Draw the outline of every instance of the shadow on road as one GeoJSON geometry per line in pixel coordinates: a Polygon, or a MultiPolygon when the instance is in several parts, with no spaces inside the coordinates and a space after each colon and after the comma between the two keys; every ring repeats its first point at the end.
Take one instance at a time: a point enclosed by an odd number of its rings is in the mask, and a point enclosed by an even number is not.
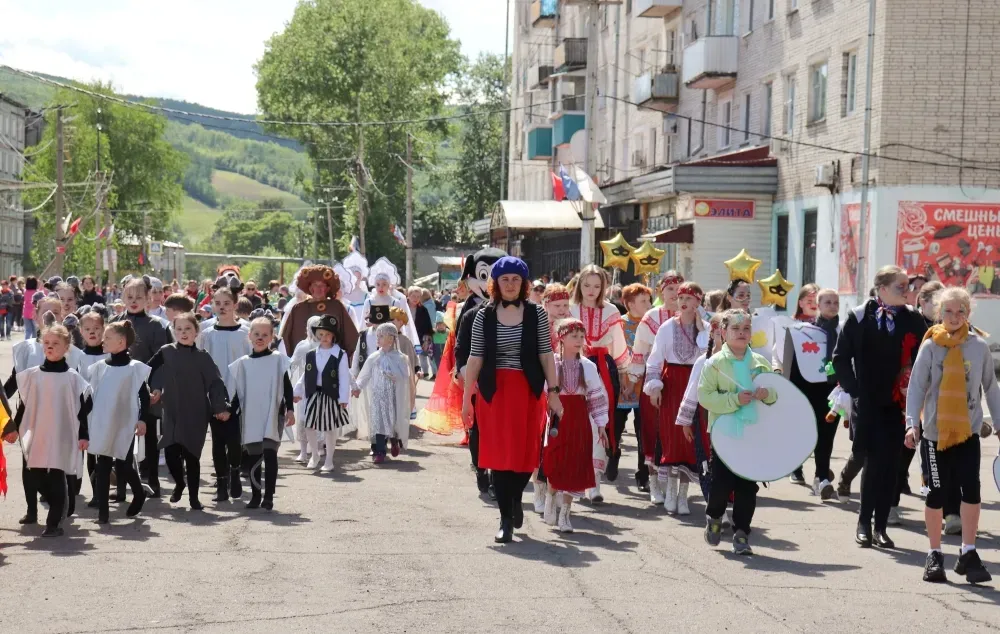
{"type": "Polygon", "coordinates": [[[830,573],[842,572],[860,569],[860,566],[843,564],[819,564],[771,557],[757,553],[750,557],[740,556],[728,551],[718,551],[721,555],[733,561],[742,561],[747,569],[788,574],[801,577],[818,578],[826,577],[830,573]]]}

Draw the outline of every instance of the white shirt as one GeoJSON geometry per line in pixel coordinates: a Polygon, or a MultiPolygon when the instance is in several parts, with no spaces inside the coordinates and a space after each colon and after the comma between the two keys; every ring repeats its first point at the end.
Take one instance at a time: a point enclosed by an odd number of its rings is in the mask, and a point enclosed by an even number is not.
{"type": "MultiPolygon", "coordinates": [[[[339,393],[338,401],[346,406],[350,401],[351,377],[348,360],[348,356],[345,352],[341,357],[338,372],[339,393]]],[[[316,357],[316,386],[322,386],[323,371],[330,360],[341,354],[342,350],[338,344],[334,344],[329,348],[319,347],[315,349],[316,357]]],[[[293,396],[305,399],[305,372],[294,385],[293,396]]]]}

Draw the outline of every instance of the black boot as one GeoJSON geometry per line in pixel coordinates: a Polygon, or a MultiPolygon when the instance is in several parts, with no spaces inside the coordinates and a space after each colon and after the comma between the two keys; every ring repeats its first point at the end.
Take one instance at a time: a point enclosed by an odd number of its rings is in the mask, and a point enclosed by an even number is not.
{"type": "Polygon", "coordinates": [[[497,543],[508,543],[512,541],[513,527],[513,521],[509,518],[501,518],[500,528],[493,539],[497,543]]]}
{"type": "Polygon", "coordinates": [[[126,511],[126,517],[135,517],[140,513],[147,497],[144,489],[140,486],[134,494],[132,501],[126,511]]]}
{"type": "Polygon", "coordinates": [[[477,486],[480,493],[486,493],[490,486],[490,481],[487,470],[483,469],[477,469],[476,472],[477,486]]]}
{"type": "Polygon", "coordinates": [[[218,476],[216,482],[217,494],[213,501],[218,502],[224,502],[229,500],[229,485],[227,476],[218,476]]]}
{"type": "Polygon", "coordinates": [[[18,523],[22,525],[34,525],[38,523],[37,510],[35,513],[27,512],[23,517],[19,519],[18,523]]]}
{"type": "Polygon", "coordinates": [[[605,477],[608,482],[613,482],[617,479],[619,471],[619,463],[621,455],[620,452],[615,452],[609,459],[605,473],[605,477]]]}
{"type": "Polygon", "coordinates": [[[181,483],[176,484],[174,489],[169,499],[173,503],[179,502],[185,489],[185,486],[183,482],[179,482],[181,483]]]}
{"type": "Polygon", "coordinates": [[[863,548],[871,548],[873,541],[872,530],[870,525],[859,523],[856,530],[856,542],[863,548]]]}
{"type": "Polygon", "coordinates": [[[241,472],[239,468],[230,469],[229,478],[229,496],[235,500],[241,498],[242,494],[241,472]]]}

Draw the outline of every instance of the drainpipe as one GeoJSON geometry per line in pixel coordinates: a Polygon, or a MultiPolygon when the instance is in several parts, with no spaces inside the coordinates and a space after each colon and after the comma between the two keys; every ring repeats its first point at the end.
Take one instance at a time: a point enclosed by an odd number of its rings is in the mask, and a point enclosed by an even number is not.
{"type": "Polygon", "coordinates": [[[614,76],[612,92],[613,96],[612,101],[612,117],[610,134],[611,146],[611,155],[609,181],[616,182],[615,168],[617,156],[617,137],[616,133],[617,127],[618,89],[620,58],[620,34],[621,4],[615,5],[615,42],[614,65],[613,69],[614,76]]]}

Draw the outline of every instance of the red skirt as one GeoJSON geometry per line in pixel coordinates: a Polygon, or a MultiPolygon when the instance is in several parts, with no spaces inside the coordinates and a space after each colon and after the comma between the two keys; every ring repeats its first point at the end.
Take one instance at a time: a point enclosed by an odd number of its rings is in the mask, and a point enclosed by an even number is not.
{"type": "Polygon", "coordinates": [[[588,359],[596,365],[607,394],[608,406],[607,418],[608,422],[605,427],[609,442],[609,449],[613,452],[615,448],[615,412],[617,407],[619,386],[617,376],[612,380],[609,367],[615,365],[608,348],[604,347],[592,347],[588,346],[586,350],[588,359]]]}
{"type": "Polygon", "coordinates": [[[478,468],[529,473],[538,467],[541,454],[541,436],[539,425],[545,405],[544,399],[534,395],[523,372],[519,370],[499,369],[496,373],[496,391],[490,403],[480,396],[476,400],[476,419],[480,436],[478,468]]]}
{"type": "Polygon", "coordinates": [[[464,428],[461,415],[463,394],[463,389],[453,380],[453,372],[455,365],[455,336],[453,331],[448,335],[432,393],[414,425],[426,431],[442,435],[449,435],[464,428]]]}
{"type": "Polygon", "coordinates": [[[646,464],[654,464],[654,457],[656,442],[658,434],[660,412],[652,404],[648,395],[643,392],[640,397],[640,406],[639,411],[643,454],[646,464]]]}
{"type": "Polygon", "coordinates": [[[683,429],[675,423],[691,373],[693,365],[666,364],[662,380],[664,385],[662,393],[659,421],[659,438],[661,445],[661,465],[691,469],[697,469],[697,461],[694,444],[684,437],[683,429]]]}
{"type": "Polygon", "coordinates": [[[560,399],[565,413],[559,423],[557,436],[549,438],[544,450],[544,457],[543,461],[546,478],[553,489],[564,492],[582,492],[595,486],[595,475],[593,461],[594,438],[585,395],[561,395],[560,399]]]}

